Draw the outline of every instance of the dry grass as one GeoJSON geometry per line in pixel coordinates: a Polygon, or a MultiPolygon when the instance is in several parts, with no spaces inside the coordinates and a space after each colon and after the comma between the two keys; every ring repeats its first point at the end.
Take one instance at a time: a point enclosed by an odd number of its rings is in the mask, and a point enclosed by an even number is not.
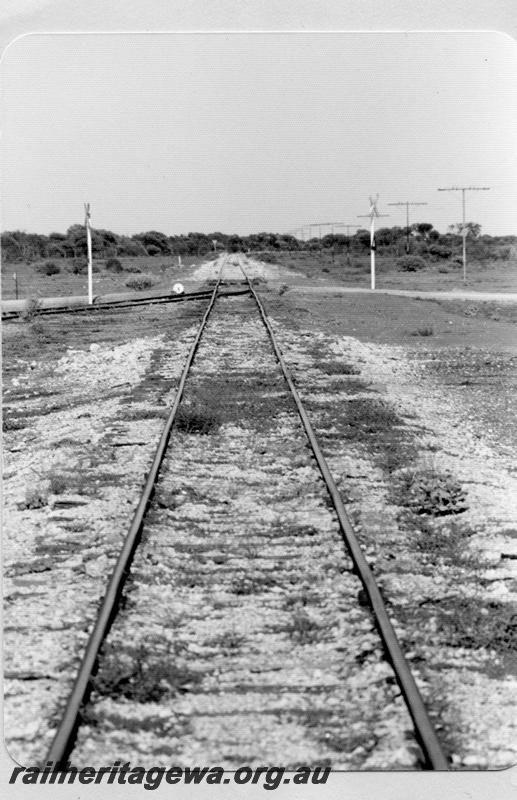
{"type": "Polygon", "coordinates": [[[432,326],[423,326],[412,330],[410,333],[411,336],[415,336],[426,337],[434,335],[434,330],[432,326]]]}
{"type": "Polygon", "coordinates": [[[190,669],[180,653],[174,652],[171,645],[165,653],[160,653],[159,645],[150,642],[134,648],[129,645],[123,647],[105,644],[101,654],[99,668],[93,679],[93,689],[97,695],[115,699],[122,698],[140,703],[152,703],[187,692],[202,680],[202,675],[190,669]]]}
{"type": "Polygon", "coordinates": [[[430,468],[405,470],[398,474],[393,494],[394,502],[398,505],[411,509],[414,513],[430,515],[435,517],[461,513],[468,508],[465,491],[451,473],[441,472],[430,468]]]}

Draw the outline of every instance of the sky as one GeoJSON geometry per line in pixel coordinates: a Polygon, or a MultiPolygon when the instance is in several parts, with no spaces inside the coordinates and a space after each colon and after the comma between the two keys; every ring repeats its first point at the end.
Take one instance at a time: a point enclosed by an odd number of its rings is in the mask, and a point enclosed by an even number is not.
{"type": "Polygon", "coordinates": [[[379,225],[405,225],[405,209],[388,204],[408,200],[429,205],[410,207],[410,221],[431,221],[440,231],[461,220],[461,192],[437,192],[439,186],[488,186],[491,191],[467,192],[467,219],[480,223],[484,233],[517,235],[517,42],[498,32],[398,33],[202,33],[194,34],[36,34],[16,39],[5,51],[2,63],[2,229],[50,233],[83,221],[83,202],[90,201],[93,226],[127,234],[153,229],[172,235],[192,231],[246,234],[265,230],[288,232],[312,223],[341,222],[364,227],[370,196],[379,194],[379,212],[389,214],[379,225]]]}

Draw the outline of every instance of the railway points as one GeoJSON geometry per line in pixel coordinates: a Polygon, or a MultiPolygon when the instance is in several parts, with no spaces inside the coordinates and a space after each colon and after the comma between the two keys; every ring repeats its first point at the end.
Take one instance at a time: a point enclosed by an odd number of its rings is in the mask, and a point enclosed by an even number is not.
{"type": "MultiPolygon", "coordinates": [[[[137,404],[127,393],[127,416],[147,413],[140,406],[148,391],[168,398],[153,429],[160,444],[148,464],[145,482],[122,552],[110,547],[96,582],[101,609],[96,621],[93,594],[88,613],[88,640],[70,634],[71,660],[54,685],[52,721],[48,728],[46,759],[57,762],[90,763],[106,752],[113,758],[160,753],[166,739],[175,756],[186,763],[203,755],[232,769],[244,761],[268,762],[282,740],[287,764],[327,762],[338,768],[448,768],[454,764],[432,688],[399,621],[400,607],[386,604],[382,574],[378,590],[378,566],[385,554],[372,546],[377,534],[356,523],[357,497],[349,511],[335,427],[346,423],[333,413],[326,422],[325,406],[333,393],[353,414],[362,396],[376,426],[386,419],[390,430],[401,423],[374,399],[360,377],[363,370],[329,349],[325,355],[321,334],[279,335],[276,304],[283,291],[279,283],[266,284],[267,266],[238,255],[213,261],[202,277],[214,285],[192,296],[192,303],[142,302],[138,314],[159,314],[160,324],[167,326],[167,316],[189,314],[194,321],[184,353],[185,369],[170,382],[161,368],[139,392],[137,404]],[[53,745],[48,739],[60,719],[53,745]],[[82,654],[83,670],[73,677],[82,654]],[[370,603],[383,621],[376,623],[370,603]],[[111,573],[109,589],[101,586],[111,573]]],[[[120,421],[108,435],[116,451],[143,445],[120,421]]],[[[111,305],[97,311],[117,320],[134,313],[136,306],[111,305]]],[[[67,319],[65,310],[49,319],[67,319]]],[[[62,515],[57,497],[53,514],[62,515]]],[[[357,458],[353,445],[348,462],[357,458]]]]}
{"type": "MultiPolygon", "coordinates": [[[[149,510],[153,514],[152,497],[158,491],[158,506],[164,483],[172,482],[169,472],[173,472],[173,467],[166,468],[164,475],[159,476],[164,458],[172,465],[175,459],[175,440],[170,441],[177,415],[182,411],[181,403],[196,353],[201,345],[203,336],[208,337],[209,321],[218,297],[219,285],[223,277],[236,278],[236,270],[247,282],[260,318],[267,332],[266,340],[261,346],[262,351],[269,337],[272,347],[268,355],[261,353],[262,368],[267,376],[275,372],[270,362],[277,359],[289,391],[283,391],[282,407],[291,404],[290,415],[300,414],[304,430],[324,481],[318,489],[321,495],[328,491],[341,532],[354,565],[353,569],[348,566],[349,580],[355,583],[357,579],[350,577],[353,571],[358,572],[372,607],[373,619],[372,627],[378,626],[386,653],[387,660],[391,665],[413,722],[416,742],[420,745],[423,765],[429,768],[446,769],[449,764],[442,750],[419,691],[404,657],[373,575],[367,563],[340,498],[338,491],[315,435],[300,397],[290,378],[262,303],[243,267],[243,260],[239,256],[229,263],[225,259],[220,267],[220,272],[209,303],[191,348],[178,386],[174,403],[169,414],[130,528],[114,569],[96,622],[88,642],[72,691],[68,700],[53,743],[46,758],[53,763],[64,764],[70,756],[77,758],[86,758],[93,741],[99,740],[99,744],[108,733],[101,731],[81,738],[80,721],[82,717],[89,718],[96,713],[94,709],[99,700],[99,685],[94,676],[107,670],[106,661],[118,648],[133,626],[136,632],[143,621],[138,605],[145,602],[145,587],[139,586],[138,574],[142,566],[136,566],[136,576],[130,582],[126,598],[124,594],[125,579],[131,572],[131,566],[135,552],[145,530],[147,551],[151,537],[156,536],[156,545],[151,546],[163,569],[167,567],[167,560],[162,562],[160,554],[164,547],[159,545],[165,532],[163,525],[146,524],[146,516],[149,510]],[[117,628],[116,616],[123,597],[125,606],[133,591],[142,598],[136,602],[135,619],[128,622],[126,614],[122,611],[122,634],[117,628]],[[110,629],[113,624],[113,637],[119,641],[119,645],[114,647],[109,638],[110,629]],[[79,734],[79,753],[74,755],[74,747],[79,734]],[[224,275],[227,269],[230,275],[224,275]]],[[[237,735],[229,736],[227,731],[225,748],[236,749],[245,745],[240,737],[248,738],[246,732],[240,732],[242,721],[239,709],[234,709],[233,713],[237,735]]],[[[219,724],[213,724],[211,734],[205,744],[214,759],[225,757],[217,746],[224,734],[219,724]]],[[[250,350],[249,332],[245,329],[234,345],[235,353],[235,364],[232,368],[236,373],[241,349],[250,350]]],[[[331,671],[337,684],[335,697],[328,697],[326,702],[335,706],[339,703],[339,695],[342,688],[339,684],[339,663],[334,663],[331,671]]],[[[176,530],[172,520],[167,527],[167,536],[171,539],[188,540],[188,530],[176,530]]],[[[260,609],[261,604],[269,605],[272,596],[266,591],[264,597],[262,593],[254,600],[260,609]]],[[[267,698],[261,713],[268,713],[268,700],[274,706],[279,702],[274,692],[270,692],[271,698],[267,698]]],[[[232,696],[231,677],[227,678],[223,671],[221,678],[223,684],[230,683],[225,693],[232,696]]],[[[241,297],[240,305],[248,305],[239,312],[250,316],[249,301],[241,297]]],[[[260,624],[255,624],[255,636],[268,636],[260,624]]],[[[230,657],[226,666],[230,676],[235,669],[234,660],[230,657]]],[[[287,537],[296,557],[296,537],[287,537]]],[[[210,714],[218,717],[217,707],[211,699],[210,714]]],[[[164,642],[157,642],[155,646],[159,651],[169,641],[164,636],[164,642]]],[[[269,378],[273,386],[278,385],[279,377],[273,375],[269,378]]],[[[171,707],[169,696],[163,703],[164,712],[171,707]]],[[[278,646],[278,635],[269,633],[269,638],[278,646]]],[[[175,668],[172,654],[166,671],[175,668]]],[[[245,693],[240,700],[246,705],[251,703],[245,693]]],[[[211,363],[211,371],[220,374],[216,364],[211,363]]],[[[258,531],[257,536],[267,537],[267,530],[258,531]]],[[[225,371],[227,381],[232,379],[232,372],[225,371]]],[[[337,654],[330,649],[329,657],[335,660],[337,654]]],[[[309,693],[316,688],[314,684],[305,688],[309,693]]],[[[289,691],[289,675],[287,675],[285,691],[289,691]]],[[[117,671],[117,666],[110,661],[110,669],[117,671]]],[[[152,669],[143,662],[141,670],[152,669]]],[[[182,469],[182,475],[188,479],[188,472],[182,469]]],[[[197,485],[194,475],[191,479],[191,485],[197,485]]],[[[179,588],[178,599],[185,596],[179,588]]],[[[256,331],[257,324],[247,323],[256,331]]],[[[191,420],[192,430],[195,430],[195,420],[191,420]]],[[[364,611],[362,616],[365,621],[369,616],[364,611]]],[[[198,713],[203,720],[203,710],[199,709],[198,713]]],[[[170,599],[174,603],[174,587],[170,599]]],[[[214,612],[207,608],[205,612],[209,615],[214,612]]],[[[208,382],[207,392],[211,392],[212,388],[208,382]]],[[[241,375],[241,381],[246,385],[245,377],[241,375]]],[[[260,338],[257,330],[253,338],[260,338]]],[[[192,589],[199,591],[194,582],[192,589]]],[[[320,707],[319,713],[324,713],[324,708],[320,707]]],[[[240,387],[237,381],[235,392],[240,387]]],[[[103,728],[99,721],[97,728],[103,728]]]]}

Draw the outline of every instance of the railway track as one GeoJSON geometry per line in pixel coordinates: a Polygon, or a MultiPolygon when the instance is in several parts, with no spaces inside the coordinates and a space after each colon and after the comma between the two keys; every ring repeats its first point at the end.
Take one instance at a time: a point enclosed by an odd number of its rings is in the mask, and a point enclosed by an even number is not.
{"type": "Polygon", "coordinates": [[[187,361],[136,511],[46,760],[62,765],[69,759],[76,765],[122,760],[170,764],[217,763],[233,769],[241,764],[281,762],[290,767],[327,762],[337,768],[448,768],[447,762],[321,450],[279,348],[260,298],[247,276],[249,293],[218,307],[221,278],[241,279],[246,265],[238,258],[222,267],[187,361]]]}
{"type": "MultiPolygon", "coordinates": [[[[110,301],[102,301],[95,299],[93,305],[79,305],[73,306],[67,305],[56,307],[49,307],[37,308],[35,312],[38,316],[43,316],[76,313],[98,313],[102,311],[134,308],[149,305],[179,303],[206,299],[210,299],[212,293],[209,289],[180,295],[167,294],[150,297],[110,301]]],[[[26,309],[2,311],[2,321],[12,321],[23,320],[26,309]]],[[[220,296],[228,296],[246,293],[247,289],[235,289],[231,292],[220,292],[220,296]]]]}

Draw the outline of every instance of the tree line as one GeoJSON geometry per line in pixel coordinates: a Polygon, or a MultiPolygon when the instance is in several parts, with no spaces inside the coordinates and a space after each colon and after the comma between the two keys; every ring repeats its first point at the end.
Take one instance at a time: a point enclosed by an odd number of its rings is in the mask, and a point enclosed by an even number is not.
{"type": "MultiPolygon", "coordinates": [[[[290,234],[263,232],[242,236],[218,231],[208,234],[193,232],[184,235],[170,236],[154,230],[127,236],[103,229],[92,229],[92,249],[94,258],[106,258],[124,256],[180,256],[185,255],[204,256],[212,252],[224,250],[235,252],[305,251],[326,250],[335,253],[351,252],[360,253],[370,249],[370,232],[361,228],[351,236],[335,233],[303,241],[290,234]]],[[[86,232],[84,225],[73,225],[64,233],[53,232],[47,235],[17,231],[6,231],[1,234],[1,245],[4,262],[31,262],[47,258],[83,259],[87,253],[86,232]]],[[[452,225],[445,234],[438,233],[431,223],[414,223],[408,231],[405,227],[383,227],[375,232],[376,248],[380,254],[397,256],[405,253],[409,243],[410,252],[435,259],[451,257],[461,244],[462,225],[452,225]]],[[[481,234],[481,225],[471,222],[466,225],[470,241],[469,247],[474,258],[507,258],[514,252],[517,236],[503,236],[493,237],[481,234]]]]}

